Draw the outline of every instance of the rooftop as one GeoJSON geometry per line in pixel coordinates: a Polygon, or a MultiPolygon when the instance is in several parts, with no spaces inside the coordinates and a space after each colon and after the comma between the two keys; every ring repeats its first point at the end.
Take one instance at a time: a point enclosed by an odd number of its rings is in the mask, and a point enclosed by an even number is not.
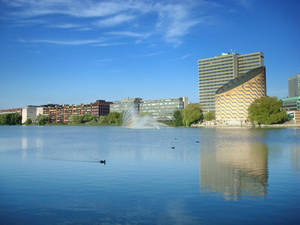
{"type": "Polygon", "coordinates": [[[249,71],[241,76],[238,77],[230,81],[218,89],[217,88],[216,94],[218,94],[229,91],[230,90],[248,81],[253,78],[259,74],[263,72],[265,72],[265,67],[263,66],[256,68],[249,71]]]}

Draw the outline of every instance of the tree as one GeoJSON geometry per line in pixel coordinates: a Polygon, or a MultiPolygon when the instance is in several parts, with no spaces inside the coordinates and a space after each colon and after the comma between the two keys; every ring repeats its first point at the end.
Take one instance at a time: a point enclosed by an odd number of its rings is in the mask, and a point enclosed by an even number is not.
{"type": "Polygon", "coordinates": [[[255,100],[250,106],[248,109],[248,116],[251,122],[252,123],[256,122],[260,125],[261,124],[273,124],[280,123],[284,122],[287,118],[287,116],[286,111],[282,110],[281,111],[282,103],[275,97],[270,97],[266,96],[268,97],[263,97],[255,100]]]}
{"type": "Polygon", "coordinates": [[[176,110],[175,112],[174,110],[172,124],[175,126],[183,126],[183,116],[182,111],[178,110],[176,110]]]}
{"type": "Polygon", "coordinates": [[[100,116],[100,117],[98,121],[99,124],[102,125],[122,125],[123,119],[123,114],[121,113],[115,112],[111,112],[106,116],[100,116]]]}
{"type": "Polygon", "coordinates": [[[201,107],[199,104],[190,104],[184,109],[183,114],[183,121],[185,126],[189,126],[193,123],[195,122],[202,121],[203,119],[203,115],[201,107]]]}
{"type": "Polygon", "coordinates": [[[206,112],[208,113],[204,114],[204,120],[208,121],[215,120],[215,112],[206,112]]]}
{"type": "Polygon", "coordinates": [[[42,115],[38,115],[37,117],[37,121],[38,125],[46,125],[47,124],[49,120],[47,116],[42,115]]]}
{"type": "Polygon", "coordinates": [[[32,124],[32,119],[28,118],[25,122],[25,125],[28,125],[32,124]]]}
{"type": "Polygon", "coordinates": [[[1,114],[0,117],[0,125],[20,125],[21,123],[21,117],[19,113],[10,113],[6,114],[1,114]]]}

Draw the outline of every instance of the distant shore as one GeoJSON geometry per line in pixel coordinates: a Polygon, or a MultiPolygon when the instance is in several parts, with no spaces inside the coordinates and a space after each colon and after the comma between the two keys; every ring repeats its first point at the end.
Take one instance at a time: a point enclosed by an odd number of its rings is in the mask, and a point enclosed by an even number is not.
{"type": "Polygon", "coordinates": [[[247,129],[252,128],[299,128],[300,130],[300,123],[294,123],[292,124],[281,124],[263,125],[263,124],[259,126],[258,125],[254,126],[250,125],[237,126],[229,125],[217,125],[209,124],[211,125],[205,124],[194,124],[190,127],[197,128],[249,128],[247,129]]]}

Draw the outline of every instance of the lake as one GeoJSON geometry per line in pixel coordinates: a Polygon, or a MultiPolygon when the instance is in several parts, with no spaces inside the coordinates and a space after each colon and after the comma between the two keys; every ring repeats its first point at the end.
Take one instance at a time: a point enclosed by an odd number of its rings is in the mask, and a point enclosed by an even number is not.
{"type": "Polygon", "coordinates": [[[211,224],[300,224],[300,129],[225,129],[203,128],[198,129],[176,128],[148,129],[129,129],[118,127],[52,126],[0,126],[0,224],[65,224],[211,224]],[[105,164],[98,161],[105,160],[105,164]]]}

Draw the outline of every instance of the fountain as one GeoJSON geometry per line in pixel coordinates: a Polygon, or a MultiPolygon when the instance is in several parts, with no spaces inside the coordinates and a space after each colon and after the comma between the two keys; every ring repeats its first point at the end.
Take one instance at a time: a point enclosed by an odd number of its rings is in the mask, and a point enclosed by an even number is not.
{"type": "Polygon", "coordinates": [[[130,107],[123,115],[123,127],[127,128],[136,129],[159,129],[162,127],[166,127],[168,126],[164,124],[159,122],[149,115],[139,115],[137,111],[136,111],[134,107],[130,107]]]}

